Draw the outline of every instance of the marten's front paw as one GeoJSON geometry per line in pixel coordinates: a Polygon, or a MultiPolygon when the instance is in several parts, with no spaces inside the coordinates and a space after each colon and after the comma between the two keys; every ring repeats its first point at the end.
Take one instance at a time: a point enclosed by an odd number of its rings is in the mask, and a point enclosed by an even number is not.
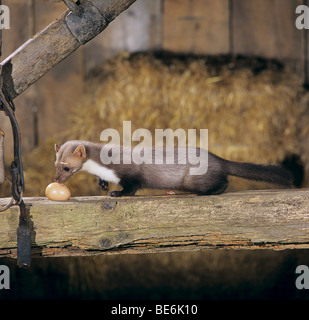
{"type": "Polygon", "coordinates": [[[109,195],[112,197],[122,197],[123,195],[122,191],[112,191],[108,193],[110,194],[109,195]]]}
{"type": "Polygon", "coordinates": [[[98,179],[98,183],[102,190],[105,191],[108,189],[108,181],[103,180],[99,178],[98,179]]]}

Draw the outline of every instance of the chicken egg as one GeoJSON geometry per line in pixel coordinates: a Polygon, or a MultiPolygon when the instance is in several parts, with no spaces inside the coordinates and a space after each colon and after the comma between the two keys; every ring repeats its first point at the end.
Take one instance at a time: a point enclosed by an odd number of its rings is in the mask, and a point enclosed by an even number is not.
{"type": "Polygon", "coordinates": [[[60,201],[64,201],[69,199],[71,195],[71,193],[68,187],[63,184],[55,182],[51,183],[46,187],[45,192],[46,195],[49,200],[60,201]]]}

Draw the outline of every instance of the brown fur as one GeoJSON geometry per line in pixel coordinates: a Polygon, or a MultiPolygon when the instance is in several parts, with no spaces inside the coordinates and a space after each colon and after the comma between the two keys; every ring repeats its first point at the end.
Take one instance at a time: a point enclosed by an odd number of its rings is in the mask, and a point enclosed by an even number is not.
{"type": "MultiPolygon", "coordinates": [[[[109,194],[113,196],[134,195],[139,188],[162,189],[168,189],[181,190],[199,194],[220,194],[224,192],[228,185],[228,175],[233,175],[253,180],[269,182],[286,186],[290,186],[291,182],[289,173],[277,166],[266,166],[247,163],[240,163],[228,161],[208,152],[208,170],[205,174],[199,175],[190,175],[190,168],[193,167],[188,161],[184,164],[178,164],[177,153],[177,148],[174,149],[175,159],[174,164],[154,164],[154,158],[151,164],[123,164],[123,156],[124,152],[128,152],[132,153],[132,149],[120,147],[120,164],[103,164],[100,158],[100,154],[103,144],[94,143],[86,141],[78,141],[74,140],[67,142],[60,147],[56,146],[56,173],[55,180],[59,182],[65,182],[76,172],[80,170],[85,162],[90,159],[99,165],[112,171],[120,180],[119,184],[123,187],[123,191],[114,191],[109,194]],[[66,167],[71,169],[66,172],[66,167]]],[[[99,177],[99,183],[104,184],[104,177],[99,177]]],[[[201,149],[196,149],[197,157],[201,149]]],[[[153,157],[156,149],[152,148],[153,157]]],[[[164,152],[164,161],[167,158],[164,152]]]]}

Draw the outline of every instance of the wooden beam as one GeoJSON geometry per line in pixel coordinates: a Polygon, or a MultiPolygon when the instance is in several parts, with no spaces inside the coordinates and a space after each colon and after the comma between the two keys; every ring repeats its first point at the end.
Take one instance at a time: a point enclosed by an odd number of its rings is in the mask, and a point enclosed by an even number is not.
{"type": "Polygon", "coordinates": [[[56,65],[72,53],[81,45],[93,38],[105,29],[111,21],[117,17],[120,13],[128,8],[128,7],[137,0],[81,0],[80,8],[82,8],[80,15],[74,15],[68,11],[63,13],[61,17],[53,22],[43,30],[36,35],[21,46],[0,64],[3,66],[2,73],[7,90],[11,97],[14,99],[39,79],[56,65]]]}
{"type": "MultiPolygon", "coordinates": [[[[282,190],[278,191],[257,191],[230,193],[219,196],[208,196],[202,197],[191,195],[163,196],[139,196],[124,198],[96,197],[78,197],[65,202],[55,202],[42,198],[25,198],[32,231],[32,256],[64,256],[104,254],[163,252],[225,248],[230,249],[290,249],[309,248],[309,190],[282,190]]],[[[0,214],[0,256],[16,257],[16,230],[18,223],[19,207],[13,207],[7,211],[0,214]]],[[[0,205],[6,203],[7,199],[0,199],[0,205]]]]}

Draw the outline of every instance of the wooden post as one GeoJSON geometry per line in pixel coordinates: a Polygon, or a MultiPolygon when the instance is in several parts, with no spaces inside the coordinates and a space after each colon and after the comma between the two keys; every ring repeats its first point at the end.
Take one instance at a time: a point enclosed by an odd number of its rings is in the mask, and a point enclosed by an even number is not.
{"type": "Polygon", "coordinates": [[[7,90],[10,95],[13,99],[19,95],[56,65],[72,53],[81,45],[93,38],[104,29],[108,26],[108,24],[137,0],[81,0],[80,11],[80,15],[67,11],[62,16],[21,46],[6,59],[1,64],[3,68],[2,73],[7,90]]]}
{"type": "MultiPolygon", "coordinates": [[[[78,197],[65,202],[55,202],[42,198],[24,198],[32,228],[32,256],[64,256],[106,254],[163,252],[214,249],[222,248],[229,249],[276,249],[274,250],[309,248],[309,190],[281,190],[279,191],[257,191],[229,193],[218,196],[199,196],[189,195],[145,197],[141,196],[122,198],[98,197],[78,197]]],[[[13,207],[7,211],[0,214],[0,256],[16,257],[16,227],[18,223],[18,207],[13,207]]],[[[5,203],[8,199],[1,199],[0,204],[5,203]]]]}

